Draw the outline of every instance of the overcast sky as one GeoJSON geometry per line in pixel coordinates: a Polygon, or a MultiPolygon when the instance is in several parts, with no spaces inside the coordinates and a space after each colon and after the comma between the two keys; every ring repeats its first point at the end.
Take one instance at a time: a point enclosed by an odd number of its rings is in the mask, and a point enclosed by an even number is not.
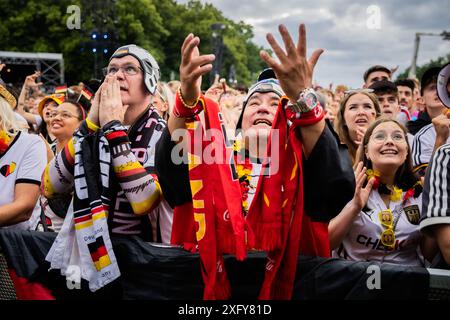
{"type": "MultiPolygon", "coordinates": [[[[223,12],[226,17],[236,21],[242,21],[253,26],[256,44],[269,47],[264,35],[268,32],[276,33],[277,39],[281,41],[277,29],[278,24],[283,23],[288,27],[289,31],[297,37],[298,24],[302,22],[306,23],[308,42],[308,53],[319,47],[325,49],[316,67],[315,81],[324,86],[343,83],[353,88],[360,87],[363,81],[362,74],[370,65],[381,64],[391,67],[399,65],[398,74],[411,64],[413,52],[415,33],[420,32],[440,33],[444,30],[450,31],[450,0],[407,0],[354,1],[350,0],[327,1],[321,0],[308,1],[302,0],[200,0],[210,3],[223,12]],[[380,9],[380,29],[376,28],[376,13],[367,11],[372,4],[380,9]],[[374,28],[367,27],[368,19],[371,24],[374,28]]],[[[441,37],[425,36],[421,38],[418,59],[419,65],[450,53],[450,41],[444,41],[441,37]]],[[[188,0],[177,0],[185,4],[188,0]]]]}

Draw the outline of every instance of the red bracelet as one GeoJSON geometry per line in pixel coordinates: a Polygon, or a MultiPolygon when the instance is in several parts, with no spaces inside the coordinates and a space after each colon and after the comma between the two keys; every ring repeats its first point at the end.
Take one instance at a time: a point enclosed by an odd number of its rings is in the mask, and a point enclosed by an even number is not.
{"type": "Polygon", "coordinates": [[[204,108],[204,101],[203,96],[200,96],[197,100],[196,104],[195,105],[191,107],[187,107],[184,102],[184,101],[180,95],[181,95],[180,90],[178,90],[175,97],[175,103],[173,111],[173,115],[178,118],[191,118],[200,113],[204,108]]]}
{"type": "Polygon", "coordinates": [[[304,113],[296,113],[290,108],[286,106],[285,109],[287,118],[296,126],[309,126],[319,122],[320,121],[324,118],[325,114],[324,110],[320,104],[318,104],[314,109],[308,112],[304,113]]]}

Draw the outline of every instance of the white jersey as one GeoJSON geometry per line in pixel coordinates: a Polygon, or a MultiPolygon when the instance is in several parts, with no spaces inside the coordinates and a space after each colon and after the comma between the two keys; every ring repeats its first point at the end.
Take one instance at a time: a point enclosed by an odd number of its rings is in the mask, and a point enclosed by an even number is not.
{"type": "Polygon", "coordinates": [[[380,240],[380,235],[387,228],[380,223],[379,214],[382,210],[388,209],[377,190],[372,190],[369,197],[367,205],[368,211],[361,211],[354,220],[351,229],[344,239],[340,247],[333,251],[333,256],[355,261],[374,261],[414,266],[424,266],[423,258],[420,252],[420,245],[421,235],[419,229],[419,223],[422,197],[408,199],[406,203],[402,206],[402,200],[395,202],[391,201],[389,207],[393,215],[395,238],[396,238],[394,248],[390,248],[383,245],[380,240]]]}
{"type": "Polygon", "coordinates": [[[450,144],[445,144],[437,149],[430,161],[429,172],[424,186],[422,215],[420,225],[422,230],[429,226],[443,224],[450,224],[449,195],[450,197],[450,144]]]}
{"type": "MultiPolygon", "coordinates": [[[[6,152],[0,158],[0,206],[14,202],[15,190],[16,183],[28,183],[40,185],[43,172],[47,163],[46,149],[44,141],[36,135],[29,134],[25,132],[19,132],[11,143],[6,152]]],[[[41,209],[39,202],[37,200],[32,216],[29,220],[10,226],[3,228],[13,228],[26,230],[30,229],[34,229],[38,222],[40,217],[41,209]]]]}
{"type": "MultiPolygon", "coordinates": [[[[412,146],[413,166],[416,167],[426,164],[428,164],[432,156],[435,143],[436,139],[436,132],[433,124],[428,124],[430,125],[425,126],[415,134],[412,146]]],[[[450,136],[446,142],[449,143],[450,141],[450,136]]]]}

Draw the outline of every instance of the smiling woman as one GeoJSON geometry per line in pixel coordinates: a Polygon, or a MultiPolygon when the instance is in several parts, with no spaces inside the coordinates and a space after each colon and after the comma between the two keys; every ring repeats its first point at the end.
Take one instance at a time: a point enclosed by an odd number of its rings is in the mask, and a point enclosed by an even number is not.
{"type": "Polygon", "coordinates": [[[363,151],[358,160],[358,165],[355,172],[356,180],[356,189],[354,197],[345,207],[338,216],[331,221],[329,226],[330,244],[335,256],[354,261],[365,261],[369,260],[415,266],[426,266],[428,261],[433,260],[436,247],[431,239],[422,236],[419,230],[419,222],[422,199],[422,186],[420,180],[413,174],[410,150],[405,130],[397,121],[388,119],[378,119],[367,129],[362,142],[363,151]]]}
{"type": "Polygon", "coordinates": [[[79,103],[74,100],[68,99],[57,108],[50,113],[51,120],[50,121],[50,129],[51,133],[55,136],[56,140],[56,152],[61,151],[71,138],[76,129],[81,125],[81,121],[85,119],[85,112],[83,108],[79,103]]]}

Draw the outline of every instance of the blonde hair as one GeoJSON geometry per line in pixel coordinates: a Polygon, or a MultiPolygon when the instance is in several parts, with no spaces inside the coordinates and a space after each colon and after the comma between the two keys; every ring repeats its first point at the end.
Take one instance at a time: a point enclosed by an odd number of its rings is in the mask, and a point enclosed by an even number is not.
{"type": "Polygon", "coordinates": [[[172,112],[174,106],[175,100],[175,96],[167,83],[163,82],[158,82],[157,87],[157,94],[159,94],[163,101],[163,103],[167,103],[168,107],[168,108],[164,115],[163,114],[163,119],[167,121],[172,112]]]}
{"type": "Polygon", "coordinates": [[[5,131],[13,134],[14,135],[23,128],[21,126],[16,119],[14,111],[13,111],[11,106],[4,98],[0,96],[0,129],[1,131],[5,131]]]}

